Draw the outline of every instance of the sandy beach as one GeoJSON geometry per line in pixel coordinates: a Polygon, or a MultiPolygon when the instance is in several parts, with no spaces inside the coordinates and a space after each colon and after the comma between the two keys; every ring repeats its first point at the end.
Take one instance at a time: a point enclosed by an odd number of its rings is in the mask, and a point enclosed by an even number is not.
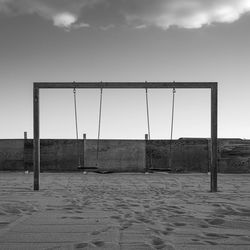
{"type": "Polygon", "coordinates": [[[124,249],[128,250],[159,249],[250,249],[250,174],[243,175],[219,174],[218,179],[219,193],[210,193],[210,176],[206,174],[169,174],[163,173],[141,174],[128,173],[124,174],[66,173],[42,173],[40,177],[40,191],[33,191],[33,174],[0,172],[0,249],[110,249],[124,249]]]}

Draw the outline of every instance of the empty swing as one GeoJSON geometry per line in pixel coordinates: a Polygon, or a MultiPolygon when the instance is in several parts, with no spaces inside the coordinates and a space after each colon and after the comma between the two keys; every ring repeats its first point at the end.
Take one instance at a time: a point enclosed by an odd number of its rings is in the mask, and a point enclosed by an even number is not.
{"type": "Polygon", "coordinates": [[[79,169],[83,169],[83,166],[81,166],[81,158],[79,144],[79,140],[78,125],[77,107],[76,89],[74,87],[73,91],[74,103],[75,119],[75,126],[76,132],[77,148],[77,156],[78,164],[77,168],[79,169]]]}
{"type": "Polygon", "coordinates": [[[175,96],[176,92],[175,88],[173,88],[172,97],[172,107],[171,122],[170,140],[169,147],[169,166],[170,170],[172,166],[172,147],[173,133],[174,119],[175,103],[175,96]]]}
{"type": "MultiPolygon", "coordinates": [[[[148,90],[149,89],[145,88],[145,92],[146,104],[146,109],[147,113],[146,111],[147,117],[147,124],[148,136],[148,140],[152,139],[151,138],[150,123],[149,108],[148,94],[148,90]]],[[[152,150],[150,147],[149,156],[149,167],[146,162],[146,174],[152,167],[152,150]]]]}

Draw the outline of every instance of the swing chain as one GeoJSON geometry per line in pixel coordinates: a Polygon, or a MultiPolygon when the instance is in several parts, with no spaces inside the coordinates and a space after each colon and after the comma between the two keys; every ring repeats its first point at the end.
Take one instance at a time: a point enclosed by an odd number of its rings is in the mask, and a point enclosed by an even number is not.
{"type": "Polygon", "coordinates": [[[99,114],[98,130],[97,146],[96,157],[96,161],[97,161],[96,165],[98,165],[99,155],[99,149],[100,139],[101,125],[102,109],[102,100],[103,92],[103,88],[101,88],[100,91],[100,99],[99,114]]]}
{"type": "Polygon", "coordinates": [[[150,122],[149,113],[149,109],[148,94],[148,90],[149,89],[145,88],[146,96],[146,103],[147,115],[147,119],[148,133],[148,137],[149,141],[151,137],[150,126],[150,122]]]}
{"type": "Polygon", "coordinates": [[[80,154],[79,141],[78,124],[77,108],[76,92],[75,86],[73,89],[74,101],[75,118],[76,133],[77,147],[78,165],[78,168],[81,168],[81,158],[80,154]]]}
{"type": "MultiPolygon", "coordinates": [[[[150,125],[149,107],[148,94],[148,88],[145,88],[146,100],[146,104],[147,116],[147,120],[148,136],[148,140],[152,139],[151,138],[150,125]]],[[[152,169],[153,164],[152,161],[152,150],[153,149],[149,148],[149,166],[146,162],[146,173],[148,173],[148,170],[152,169]]]]}
{"type": "Polygon", "coordinates": [[[169,152],[169,168],[173,167],[172,166],[172,147],[173,133],[174,119],[175,103],[175,97],[176,91],[174,87],[173,90],[172,105],[172,110],[171,125],[171,133],[170,137],[169,152]]]}
{"type": "Polygon", "coordinates": [[[74,101],[75,115],[75,119],[76,131],[76,135],[77,141],[79,137],[78,134],[79,134],[78,131],[78,122],[77,109],[77,105],[76,94],[76,90],[74,87],[73,91],[74,97],[74,101]]]}
{"type": "Polygon", "coordinates": [[[172,111],[171,126],[171,137],[170,135],[171,142],[173,137],[173,132],[174,118],[175,104],[175,98],[176,90],[177,89],[173,88],[173,92],[172,103],[172,111]]]}

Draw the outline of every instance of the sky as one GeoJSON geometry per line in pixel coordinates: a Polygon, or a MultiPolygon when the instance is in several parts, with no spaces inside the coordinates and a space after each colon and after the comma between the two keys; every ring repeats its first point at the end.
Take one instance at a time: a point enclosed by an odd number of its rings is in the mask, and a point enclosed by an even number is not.
{"type": "MultiPolygon", "coordinates": [[[[148,81],[187,81],[218,82],[219,88],[218,137],[223,138],[250,138],[250,116],[248,116],[250,104],[250,75],[249,71],[250,53],[250,0],[98,0],[0,0],[0,138],[23,138],[24,131],[28,131],[28,137],[33,139],[33,82],[46,81],[51,82],[148,81]]],[[[101,139],[143,139],[147,129],[145,90],[107,90],[103,90],[103,101],[101,127],[101,139]]],[[[174,138],[187,137],[210,137],[210,90],[178,90],[175,97],[174,138]]],[[[58,90],[41,90],[40,122],[41,130],[41,138],[75,138],[74,102],[72,90],[58,90]]],[[[149,90],[149,103],[151,139],[170,139],[170,132],[172,95],[171,90],[149,90]]],[[[77,103],[79,136],[86,132],[88,138],[97,139],[100,90],[77,90],[77,103]]]]}

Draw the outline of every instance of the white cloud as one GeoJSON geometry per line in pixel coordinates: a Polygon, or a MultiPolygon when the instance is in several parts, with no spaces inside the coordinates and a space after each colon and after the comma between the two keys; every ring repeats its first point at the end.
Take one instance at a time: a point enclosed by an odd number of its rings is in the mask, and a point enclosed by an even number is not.
{"type": "MultiPolygon", "coordinates": [[[[250,11],[250,0],[155,0],[159,4],[152,5],[148,5],[149,7],[147,9],[146,5],[137,11],[132,10],[126,13],[126,18],[128,22],[132,24],[137,22],[137,25],[157,26],[167,30],[169,27],[174,26],[190,29],[203,27],[205,25],[209,25],[213,23],[229,23],[233,22],[237,20],[244,14],[250,11]]],[[[146,0],[144,1],[148,2],[151,0],[146,0]]]]}
{"type": "Polygon", "coordinates": [[[167,29],[172,26],[190,29],[198,28],[215,23],[230,23],[237,20],[246,13],[250,12],[250,0],[126,0],[36,0],[0,0],[0,13],[20,14],[36,14],[48,20],[51,20],[55,26],[66,29],[86,27],[90,25],[96,25],[103,29],[119,25],[128,25],[138,29],[150,26],[155,26],[163,29],[167,29]]]}
{"type": "Polygon", "coordinates": [[[90,0],[70,0],[72,1],[64,0],[0,0],[0,14],[3,13],[8,14],[12,16],[13,15],[35,14],[47,20],[51,20],[55,27],[56,26],[68,30],[72,28],[77,29],[77,28],[88,27],[89,25],[84,22],[78,20],[81,9],[82,8],[87,5],[90,0]]]}
{"type": "Polygon", "coordinates": [[[74,24],[77,20],[78,18],[74,15],[70,13],[66,12],[61,13],[57,14],[56,15],[52,17],[54,18],[53,19],[54,25],[59,27],[66,28],[70,28],[72,24],[74,24]]]}

